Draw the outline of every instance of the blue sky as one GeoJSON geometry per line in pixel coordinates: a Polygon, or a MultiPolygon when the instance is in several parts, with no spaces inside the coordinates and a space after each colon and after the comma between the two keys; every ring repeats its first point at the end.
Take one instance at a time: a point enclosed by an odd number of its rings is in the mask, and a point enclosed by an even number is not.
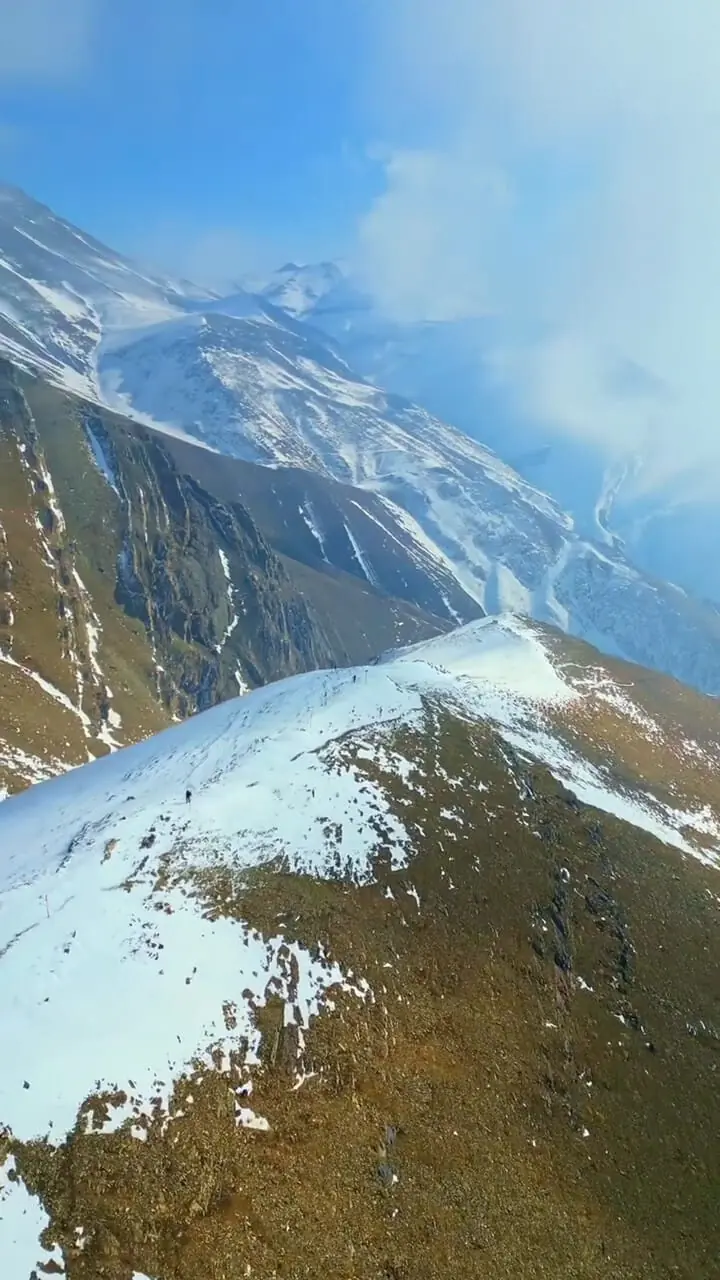
{"type": "Polygon", "coordinates": [[[0,0],[0,172],[115,247],[200,280],[216,282],[287,260],[343,255],[386,313],[400,319],[453,321],[488,315],[498,319],[503,343],[478,353],[505,383],[520,413],[615,455],[640,450],[651,454],[657,482],[684,469],[717,492],[720,316],[720,14],[715,0],[601,0],[201,0],[0,0]],[[668,390],[662,410],[657,396],[625,395],[616,368],[631,365],[668,390]]]}
{"type": "Polygon", "coordinates": [[[273,0],[273,4],[219,0],[125,0],[119,5],[106,0],[23,0],[1,0],[0,28],[23,26],[18,38],[28,52],[13,65],[0,54],[0,167],[4,175],[116,246],[135,251],[181,248],[216,231],[237,233],[238,244],[277,247],[277,253],[341,251],[379,179],[365,152],[364,106],[357,73],[369,32],[362,0],[273,0]],[[33,62],[30,8],[38,22],[50,23],[56,45],[33,62]],[[77,21],[68,23],[61,16],[74,8],[77,21]]]}

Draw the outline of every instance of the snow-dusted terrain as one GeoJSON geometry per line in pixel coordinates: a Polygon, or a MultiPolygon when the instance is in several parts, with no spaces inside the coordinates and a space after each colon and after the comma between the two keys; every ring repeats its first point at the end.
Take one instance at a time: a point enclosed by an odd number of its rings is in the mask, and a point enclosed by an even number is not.
{"type": "MultiPolygon", "coordinates": [[[[325,877],[340,867],[360,882],[371,878],[378,816],[391,837],[397,867],[407,860],[407,836],[387,808],[382,791],[354,774],[336,744],[348,732],[370,749],[378,728],[414,722],[427,696],[497,726],[519,750],[549,765],[579,796],[691,852],[673,814],[640,798],[622,794],[564,745],[543,720],[542,707],[570,705],[582,697],[557,671],[539,636],[517,619],[488,619],[390,656],[375,667],[298,676],[228,702],[140,744],[7,801],[0,810],[2,848],[1,1016],[16,1049],[0,1073],[0,1117],[22,1139],[54,1131],[56,1138],[74,1124],[76,1099],[90,1091],[99,1077],[109,1089],[135,1079],[139,1096],[218,1042],[229,1052],[241,1038],[225,1035],[221,1005],[237,987],[236,925],[209,925],[179,886],[161,890],[171,912],[146,914],[160,866],[178,870],[218,865],[253,866],[281,855],[292,869],[325,877]],[[95,1003],[90,990],[112,992],[113,1022],[91,1025],[81,1006],[95,1003]],[[37,1039],[55,1045],[52,1056],[37,1056],[37,1039]],[[342,833],[322,836],[329,813],[342,833]],[[80,1041],[61,1032],[70,1026],[84,1033],[80,1041]],[[65,1004],[80,996],[80,1007],[65,1004]]],[[[268,947],[243,937],[249,973],[262,982],[277,962],[282,940],[268,947]]],[[[318,987],[339,981],[342,975],[298,957],[305,987],[301,1006],[311,1009],[318,987]]]]}
{"type": "MultiPolygon", "coordinates": [[[[581,533],[610,546],[622,543],[631,559],[647,573],[678,583],[693,594],[720,603],[720,566],[713,551],[720,537],[716,481],[678,454],[675,467],[657,475],[657,427],[651,426],[643,448],[629,430],[625,447],[618,440],[590,438],[570,421],[556,422],[549,413],[533,413],[526,394],[536,355],[549,340],[546,332],[519,335],[510,323],[497,315],[433,321],[392,318],[360,284],[331,263],[289,265],[253,285],[263,296],[326,333],[356,371],[379,386],[415,401],[496,451],[531,483],[550,493],[564,509],[571,512],[581,533]]],[[[660,380],[619,353],[610,358],[602,390],[609,413],[635,420],[643,411],[650,425],[667,410],[669,391],[660,380]]],[[[578,403],[579,428],[584,414],[578,403]]]]}
{"type": "Polygon", "coordinates": [[[341,268],[333,262],[325,262],[304,266],[289,262],[275,272],[270,279],[257,283],[249,279],[246,287],[297,318],[302,318],[315,310],[330,295],[343,288],[344,278],[341,268]]]}
{"type": "MultiPolygon", "coordinates": [[[[400,725],[420,725],[427,701],[465,719],[490,722],[519,756],[544,763],[581,798],[707,863],[719,862],[720,821],[708,808],[673,809],[646,790],[623,788],[564,737],[557,724],[596,697],[649,738],[666,732],[633,704],[632,695],[594,668],[571,681],[544,632],[512,616],[482,621],[395,654],[370,667],[297,676],[219,706],[146,741],[0,804],[0,1024],[11,1051],[0,1056],[0,1125],[19,1141],[45,1137],[57,1143],[76,1125],[107,1131],[125,1123],[140,1142],[150,1121],[172,1113],[172,1085],[184,1072],[237,1065],[237,1124],[266,1129],[268,1121],[251,1106],[259,1039],[252,1011],[274,994],[285,1001],[285,1022],[300,1027],[296,1085],[303,1085],[302,1028],[337,992],[352,1000],[373,1001],[374,995],[362,973],[344,972],[319,949],[315,956],[283,937],[283,920],[266,940],[238,919],[207,910],[207,878],[220,869],[242,880],[243,872],[279,858],[289,870],[371,882],[378,838],[389,844],[393,867],[407,870],[406,893],[418,898],[412,882],[412,840],[389,805],[384,788],[361,772],[356,760],[370,760],[423,790],[416,764],[393,751],[387,736],[400,725]],[[107,1111],[98,1095],[115,1094],[107,1111]]],[[[45,1219],[21,1185],[11,1179],[12,1156],[0,1177],[0,1252],[7,1280],[26,1280],[30,1268],[48,1258],[36,1239],[45,1219]]]]}

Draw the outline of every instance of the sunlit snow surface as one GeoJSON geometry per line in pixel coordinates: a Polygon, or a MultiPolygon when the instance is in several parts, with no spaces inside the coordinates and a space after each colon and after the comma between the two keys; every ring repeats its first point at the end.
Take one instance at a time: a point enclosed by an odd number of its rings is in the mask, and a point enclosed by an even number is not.
{"type": "MultiPolygon", "coordinates": [[[[349,764],[341,742],[349,733],[363,758],[378,728],[418,722],[425,698],[434,699],[466,716],[492,720],[515,749],[547,764],[579,797],[696,855],[680,829],[688,826],[719,837],[715,815],[675,813],[642,794],[623,794],[552,732],[547,712],[580,702],[583,696],[560,676],[532,625],[508,617],[481,621],[354,671],[319,672],[293,678],[229,701],[147,741],[8,800],[0,806],[0,1026],[13,1051],[0,1058],[0,1120],[19,1140],[47,1135],[59,1142],[76,1121],[79,1103],[99,1089],[122,1090],[129,1096],[108,1124],[130,1120],[141,1139],[151,1096],[169,1105],[173,1079],[217,1049],[225,1058],[248,1039],[251,1063],[258,1042],[245,989],[261,1004],[269,987],[285,1001],[286,1019],[304,1026],[338,985],[360,1001],[374,998],[361,975],[343,974],[335,965],[278,936],[267,941],[234,919],[205,920],[187,869],[226,865],[241,870],[283,855],[289,867],[322,876],[340,873],[368,881],[380,827],[393,849],[394,865],[402,868],[410,852],[408,836],[388,807],[384,791],[349,764]],[[222,1007],[236,1005],[237,1024],[229,1031],[222,1007]],[[158,869],[171,873],[157,886],[158,869]]],[[[268,1123],[244,1105],[238,1107],[237,1122],[256,1128],[268,1123]]],[[[7,1256],[8,1221],[0,1216],[0,1256],[7,1256]]],[[[386,751],[386,764],[402,773],[408,763],[386,751]]]]}

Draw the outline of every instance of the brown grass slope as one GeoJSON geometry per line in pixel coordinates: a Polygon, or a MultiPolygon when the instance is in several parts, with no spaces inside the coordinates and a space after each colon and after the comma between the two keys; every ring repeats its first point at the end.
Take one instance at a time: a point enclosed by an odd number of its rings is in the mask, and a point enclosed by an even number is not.
{"type": "Polygon", "coordinates": [[[679,812],[711,810],[720,828],[720,703],[667,676],[599,653],[586,644],[546,627],[538,628],[560,674],[582,697],[553,716],[555,727],[568,743],[616,781],[679,812]]]}
{"type": "Polygon", "coordinates": [[[363,1003],[338,995],[334,1008],[316,1019],[307,1038],[302,1069],[311,1077],[294,1090],[297,1042],[272,999],[261,1013],[263,1068],[255,1074],[254,1107],[271,1121],[268,1134],[235,1128],[231,1073],[207,1072],[176,1083],[176,1102],[186,1115],[151,1125],[146,1143],[117,1134],[76,1133],[61,1146],[12,1144],[21,1175],[51,1214],[51,1235],[64,1245],[68,1280],[130,1280],[135,1271],[162,1280],[272,1280],[508,1280],[713,1279],[720,1254],[720,1147],[717,1117],[720,1029],[718,874],[615,818],[580,804],[542,768],[512,757],[490,726],[471,724],[428,702],[421,727],[379,730],[378,741],[418,766],[412,784],[366,758],[349,734],[342,749],[347,761],[382,785],[413,840],[408,867],[393,873],[382,831],[378,832],[375,884],[359,888],[342,878],[323,883],[270,866],[236,877],[221,865],[199,877],[177,869],[210,915],[233,914],[272,936],[283,919],[288,937],[323,946],[343,968],[366,976],[374,995],[363,1003]]]}

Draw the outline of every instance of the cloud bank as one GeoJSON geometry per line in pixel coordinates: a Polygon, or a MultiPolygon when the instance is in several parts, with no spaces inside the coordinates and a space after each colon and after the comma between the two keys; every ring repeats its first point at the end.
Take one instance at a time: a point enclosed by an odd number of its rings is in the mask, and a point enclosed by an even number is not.
{"type": "Polygon", "coordinates": [[[384,188],[362,221],[359,237],[359,266],[385,311],[402,319],[460,319],[472,315],[497,315],[517,338],[493,356],[530,417],[598,447],[610,457],[641,450],[651,461],[643,472],[647,484],[658,486],[682,476],[688,492],[720,498],[720,46],[720,13],[714,0],[607,0],[591,5],[569,0],[396,0],[375,10],[378,56],[371,89],[378,106],[375,127],[385,135],[384,188]]]}

